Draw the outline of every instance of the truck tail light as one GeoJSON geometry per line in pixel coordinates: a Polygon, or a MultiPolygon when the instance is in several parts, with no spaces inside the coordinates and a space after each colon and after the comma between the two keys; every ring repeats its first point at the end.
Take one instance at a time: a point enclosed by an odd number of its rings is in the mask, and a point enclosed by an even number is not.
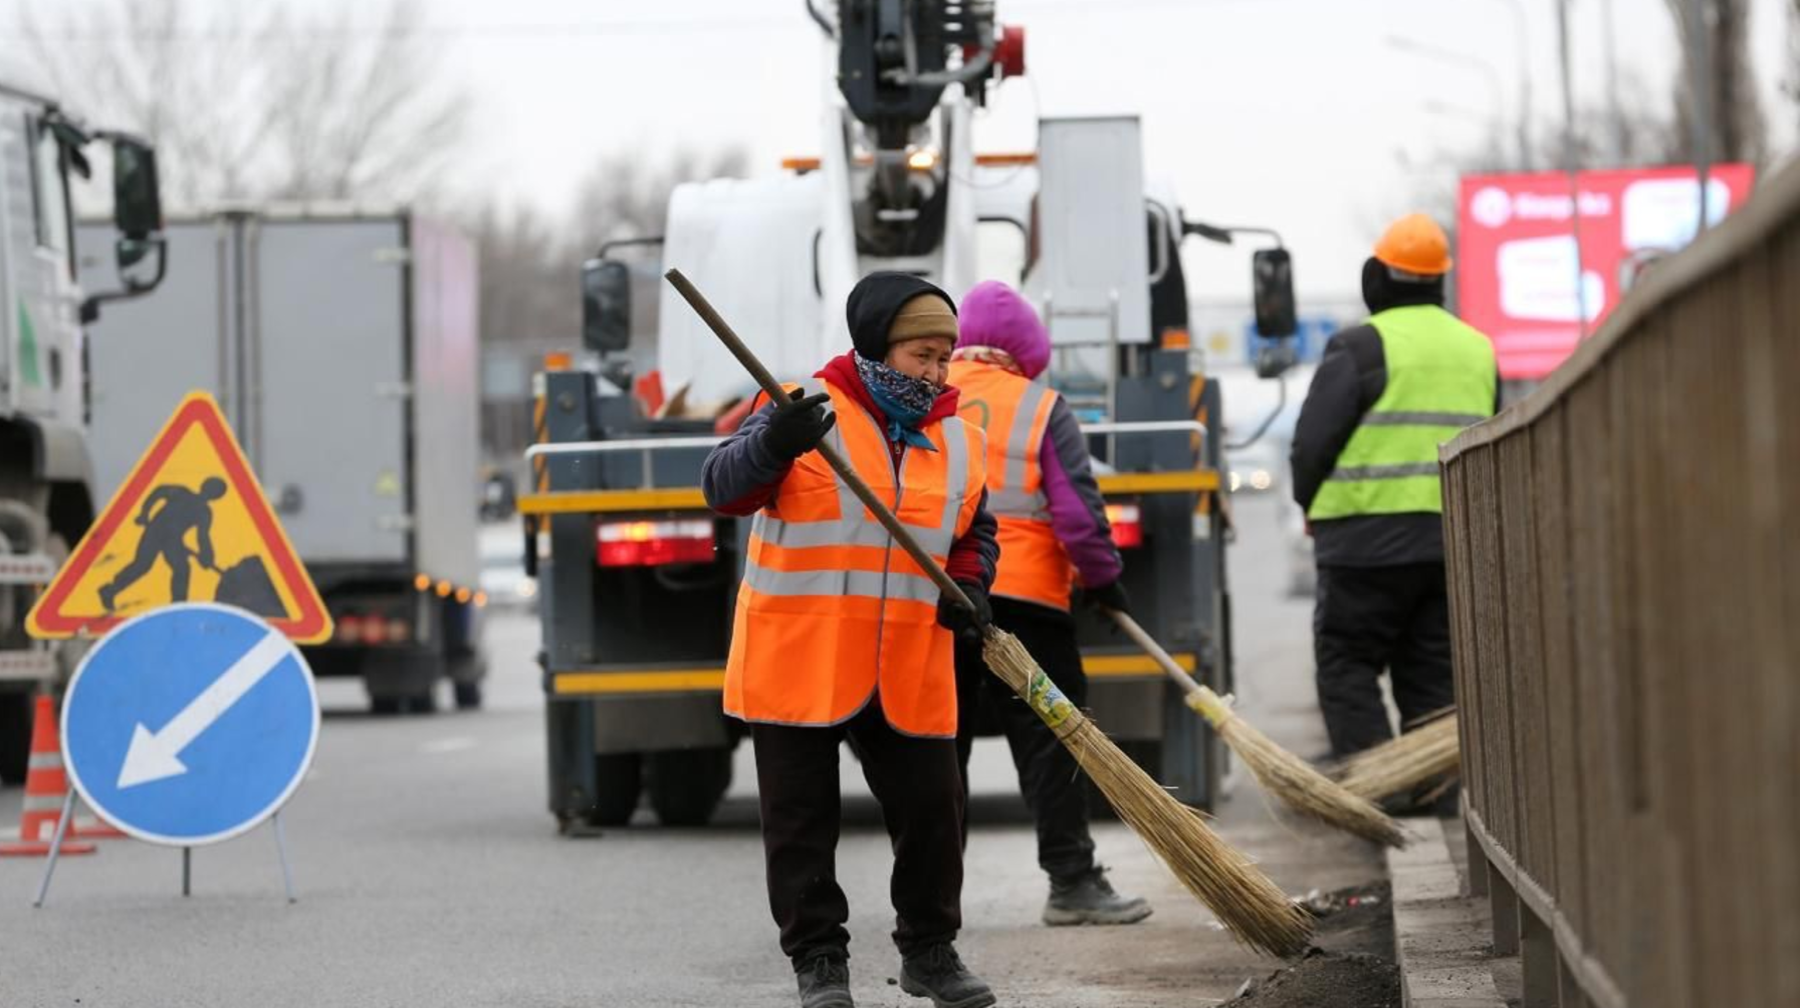
{"type": "Polygon", "coordinates": [[[1142,546],[1144,540],[1140,506],[1134,504],[1107,504],[1106,509],[1107,518],[1111,528],[1112,537],[1116,546],[1122,549],[1142,546]]]}
{"type": "Polygon", "coordinates": [[[597,526],[597,564],[603,567],[655,566],[678,563],[710,562],[714,556],[713,522],[709,519],[603,522],[597,526]]]}
{"type": "Polygon", "coordinates": [[[334,618],[335,626],[334,642],[343,645],[379,646],[386,644],[403,644],[411,641],[412,629],[410,622],[402,616],[385,614],[378,612],[337,613],[334,618]]]}

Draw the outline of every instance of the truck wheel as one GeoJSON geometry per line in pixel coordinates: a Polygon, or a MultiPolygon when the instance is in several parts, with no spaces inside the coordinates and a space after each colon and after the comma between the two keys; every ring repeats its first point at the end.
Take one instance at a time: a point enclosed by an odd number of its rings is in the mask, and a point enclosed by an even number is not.
{"type": "Polygon", "coordinates": [[[586,822],[594,826],[621,826],[628,823],[638,804],[642,781],[641,758],[638,753],[599,754],[595,758],[596,791],[594,807],[585,813],[586,822]]]}
{"type": "Polygon", "coordinates": [[[454,703],[457,710],[476,710],[481,707],[483,700],[482,684],[478,681],[469,682],[454,682],[453,687],[453,693],[454,703]]]}
{"type": "Polygon", "coordinates": [[[400,698],[401,713],[428,714],[435,712],[438,706],[436,694],[433,690],[428,689],[422,692],[400,698]]]}
{"type": "Polygon", "coordinates": [[[436,655],[412,653],[383,653],[372,649],[363,655],[361,665],[365,688],[370,698],[371,712],[380,715],[433,712],[437,706],[435,692],[436,681],[444,674],[441,660],[436,655]]]}
{"type": "Polygon", "coordinates": [[[0,783],[22,784],[28,771],[30,737],[33,726],[31,695],[25,692],[0,692],[0,783]]]}
{"type": "Polygon", "coordinates": [[[680,827],[703,826],[710,821],[732,778],[732,750],[728,748],[703,748],[650,753],[648,757],[648,788],[651,804],[663,826],[680,827]]]}

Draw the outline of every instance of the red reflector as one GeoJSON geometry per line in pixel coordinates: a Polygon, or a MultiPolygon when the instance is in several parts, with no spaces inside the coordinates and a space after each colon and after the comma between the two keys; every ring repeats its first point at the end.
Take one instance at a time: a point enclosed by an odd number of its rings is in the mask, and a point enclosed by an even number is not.
{"type": "Polygon", "coordinates": [[[1144,541],[1140,507],[1135,504],[1107,504],[1106,511],[1115,545],[1121,549],[1139,547],[1144,541]]]}
{"type": "Polygon", "coordinates": [[[714,555],[713,522],[709,519],[692,520],[605,522],[597,527],[597,564],[608,567],[633,566],[654,566],[678,563],[710,562],[714,555]]]}
{"type": "Polygon", "coordinates": [[[363,638],[363,620],[360,616],[346,614],[338,616],[335,621],[337,638],[344,643],[359,643],[363,638]]]}

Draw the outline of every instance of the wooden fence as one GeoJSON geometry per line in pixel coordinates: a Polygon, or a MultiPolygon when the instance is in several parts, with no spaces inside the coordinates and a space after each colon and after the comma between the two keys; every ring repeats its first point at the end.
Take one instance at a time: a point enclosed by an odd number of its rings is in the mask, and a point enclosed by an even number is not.
{"type": "Polygon", "coordinates": [[[1493,898],[1496,951],[1522,953],[1527,1004],[1645,1008],[1800,1006],[1800,164],[1766,180],[1748,205],[1682,253],[1655,266],[1591,340],[1526,401],[1459,436],[1442,450],[1448,558],[1473,887],[1493,898]]]}

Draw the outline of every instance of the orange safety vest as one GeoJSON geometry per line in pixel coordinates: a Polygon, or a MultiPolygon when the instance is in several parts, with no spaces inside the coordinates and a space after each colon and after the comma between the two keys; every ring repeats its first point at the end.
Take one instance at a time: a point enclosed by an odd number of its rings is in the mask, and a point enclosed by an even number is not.
{"type": "MultiPolygon", "coordinates": [[[[935,622],[940,590],[872,515],[817,451],[801,456],[753,522],[736,607],[723,695],[725,713],[749,722],[821,726],[842,723],[860,712],[877,692],[887,720],[898,731],[917,736],[953,737],[957,729],[953,637],[935,622]]],[[[986,458],[982,431],[952,416],[921,428],[937,450],[905,449],[897,474],[889,444],[874,417],[843,391],[825,382],[838,421],[827,438],[942,566],[954,542],[967,532],[980,505],[986,458]]]]}
{"type": "Polygon", "coordinates": [[[997,520],[1001,553],[992,595],[1025,601],[1068,611],[1075,573],[1067,552],[1055,536],[1042,483],[1041,450],[1057,392],[1006,369],[978,360],[957,360],[950,363],[949,382],[963,392],[958,415],[987,432],[987,470],[988,508],[997,520]]]}

